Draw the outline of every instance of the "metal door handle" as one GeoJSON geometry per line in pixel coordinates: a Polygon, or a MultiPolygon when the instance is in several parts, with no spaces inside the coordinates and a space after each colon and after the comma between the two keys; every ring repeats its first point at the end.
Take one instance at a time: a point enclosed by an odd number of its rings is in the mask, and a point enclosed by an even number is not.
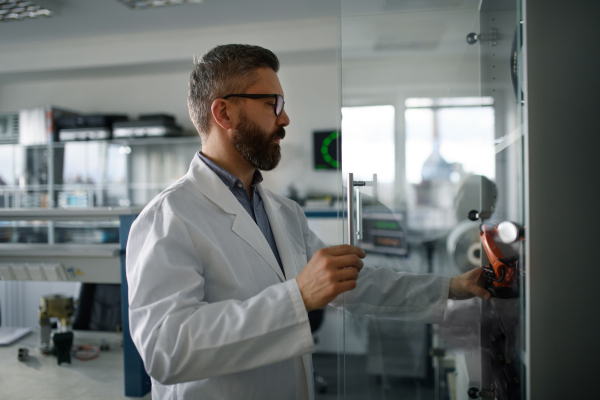
{"type": "Polygon", "coordinates": [[[358,182],[355,182],[354,193],[355,191],[356,205],[356,226],[355,237],[358,241],[362,240],[362,205],[360,187],[357,186],[364,186],[364,181],[362,185],[357,185],[358,182]]]}
{"type": "MultiPolygon", "coordinates": [[[[366,181],[353,181],[353,173],[349,173],[347,180],[347,210],[349,242],[350,245],[355,245],[357,239],[362,240],[362,204],[360,192],[360,188],[359,187],[368,185],[366,181]],[[356,223],[354,223],[354,197],[356,197],[356,223]]],[[[376,175],[374,175],[374,182],[376,182],[376,175]]]]}
{"type": "Polygon", "coordinates": [[[354,189],[353,173],[349,173],[347,180],[347,211],[348,233],[348,245],[355,245],[354,225],[353,222],[353,187],[354,189]]]}

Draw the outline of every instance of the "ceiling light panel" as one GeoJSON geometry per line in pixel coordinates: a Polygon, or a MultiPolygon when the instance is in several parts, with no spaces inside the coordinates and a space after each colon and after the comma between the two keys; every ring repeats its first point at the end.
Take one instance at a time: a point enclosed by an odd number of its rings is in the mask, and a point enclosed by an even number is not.
{"type": "Polygon", "coordinates": [[[157,7],[186,4],[197,3],[202,3],[204,0],[116,0],[122,3],[133,9],[145,9],[157,7]]]}
{"type": "Polygon", "coordinates": [[[0,0],[0,22],[12,21],[29,19],[52,16],[54,12],[36,2],[28,1],[6,0],[0,0]]]}

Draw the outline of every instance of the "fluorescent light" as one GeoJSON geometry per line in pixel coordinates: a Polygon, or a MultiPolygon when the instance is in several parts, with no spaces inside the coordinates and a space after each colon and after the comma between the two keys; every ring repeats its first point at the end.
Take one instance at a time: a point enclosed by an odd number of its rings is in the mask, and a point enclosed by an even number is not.
{"type": "Polygon", "coordinates": [[[12,0],[0,0],[0,22],[30,19],[52,16],[54,12],[44,7],[37,2],[12,0]]]}
{"type": "Polygon", "coordinates": [[[197,3],[202,3],[204,0],[117,0],[124,4],[133,9],[145,9],[157,7],[176,5],[184,4],[197,3]]]}

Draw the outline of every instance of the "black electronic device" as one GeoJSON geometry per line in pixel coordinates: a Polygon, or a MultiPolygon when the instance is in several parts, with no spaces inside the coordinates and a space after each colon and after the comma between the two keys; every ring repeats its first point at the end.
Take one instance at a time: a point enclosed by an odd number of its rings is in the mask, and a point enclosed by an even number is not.
{"type": "Polygon", "coordinates": [[[313,143],[314,165],[314,170],[334,170],[341,169],[341,164],[342,160],[341,155],[341,130],[325,130],[313,132],[313,143]]]}
{"type": "Polygon", "coordinates": [[[112,130],[114,122],[127,121],[129,116],[120,114],[95,114],[93,115],[82,115],[61,117],[56,120],[55,125],[59,132],[59,141],[89,140],[106,140],[112,138],[112,130]]]}
{"type": "Polygon", "coordinates": [[[113,137],[118,138],[145,137],[182,136],[183,130],[181,126],[176,125],[174,116],[163,114],[149,114],[147,115],[143,115],[137,120],[121,122],[116,122],[113,126],[113,137]]]}
{"type": "Polygon", "coordinates": [[[68,141],[85,140],[107,140],[112,138],[112,132],[111,128],[76,128],[74,129],[61,129],[59,132],[59,140],[62,142],[68,141]]]}
{"type": "Polygon", "coordinates": [[[72,331],[67,332],[56,332],[52,334],[52,339],[53,347],[52,349],[53,353],[57,358],[57,364],[59,365],[64,362],[71,364],[71,351],[73,343],[74,335],[72,331]]]}
{"type": "Polygon", "coordinates": [[[145,121],[150,120],[157,121],[161,121],[175,125],[176,121],[174,116],[169,114],[163,114],[157,113],[159,114],[143,114],[139,116],[139,120],[145,121]]]}
{"type": "Polygon", "coordinates": [[[404,219],[404,214],[399,214],[383,211],[379,208],[370,210],[366,206],[362,216],[362,238],[359,244],[360,247],[367,251],[378,253],[400,256],[404,256],[408,255],[408,245],[406,231],[403,225],[404,219]]]}
{"type": "Polygon", "coordinates": [[[91,114],[89,115],[85,115],[69,116],[58,118],[55,123],[58,129],[92,128],[101,128],[99,127],[112,128],[113,122],[124,121],[128,120],[128,116],[123,114],[91,114]]]}

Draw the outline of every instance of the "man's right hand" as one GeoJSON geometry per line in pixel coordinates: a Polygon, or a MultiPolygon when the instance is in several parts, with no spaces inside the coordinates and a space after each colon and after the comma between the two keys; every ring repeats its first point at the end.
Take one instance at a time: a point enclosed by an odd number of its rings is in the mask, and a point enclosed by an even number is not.
{"type": "Polygon", "coordinates": [[[366,253],[361,249],[355,246],[345,245],[339,245],[321,249],[315,253],[304,269],[296,278],[297,283],[303,298],[307,311],[311,311],[322,307],[330,302],[341,293],[354,289],[356,286],[356,280],[364,264],[361,259],[365,257],[366,253]]]}

